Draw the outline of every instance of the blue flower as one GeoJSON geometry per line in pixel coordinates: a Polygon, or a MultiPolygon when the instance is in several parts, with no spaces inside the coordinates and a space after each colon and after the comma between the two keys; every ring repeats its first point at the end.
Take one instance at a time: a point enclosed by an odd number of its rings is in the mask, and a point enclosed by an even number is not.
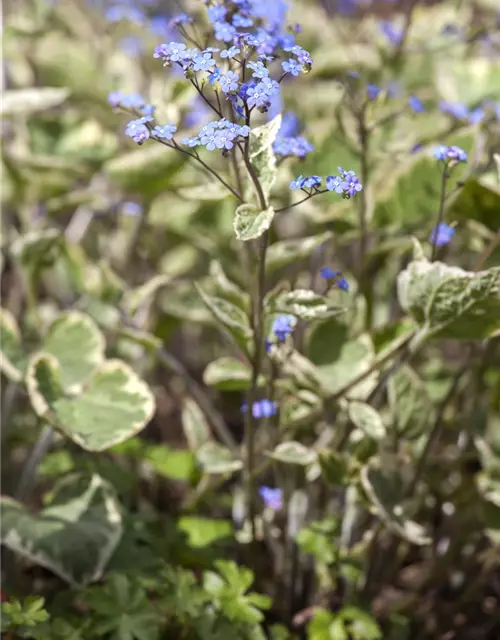
{"type": "Polygon", "coordinates": [[[208,75],[209,84],[213,85],[217,80],[221,77],[222,73],[221,69],[217,66],[214,71],[208,75]]]}
{"type": "Polygon", "coordinates": [[[275,319],[272,326],[272,332],[280,342],[286,341],[286,337],[292,333],[294,329],[296,324],[296,320],[294,316],[290,315],[282,315],[275,319]]]}
{"type": "Polygon", "coordinates": [[[380,88],[375,85],[371,84],[367,84],[367,93],[369,100],[375,100],[378,95],[380,94],[381,90],[380,88]]]}
{"type": "Polygon", "coordinates": [[[259,488],[259,494],[263,501],[265,506],[275,511],[282,509],[283,505],[283,494],[282,489],[263,486],[259,488]]]}
{"type": "Polygon", "coordinates": [[[305,178],[304,177],[303,186],[305,188],[311,189],[320,187],[321,186],[322,180],[321,176],[313,175],[305,178]]]}
{"type": "Polygon", "coordinates": [[[320,269],[320,275],[323,279],[327,280],[334,279],[339,276],[342,272],[335,272],[329,267],[324,267],[320,269]]]}
{"type": "Polygon", "coordinates": [[[438,106],[441,111],[450,115],[457,119],[464,120],[468,119],[469,113],[469,109],[466,104],[462,103],[452,103],[445,101],[440,101],[438,106]]]}
{"type": "MultiPolygon", "coordinates": [[[[266,399],[262,399],[254,402],[252,406],[252,414],[255,419],[269,418],[277,414],[278,409],[276,403],[270,400],[266,399]]],[[[248,406],[244,403],[241,408],[242,412],[246,412],[248,410],[248,406]]]]}
{"type": "Polygon", "coordinates": [[[425,111],[425,107],[421,100],[416,96],[411,95],[408,99],[408,103],[411,109],[416,113],[421,113],[425,111]]]}
{"type": "Polygon", "coordinates": [[[253,73],[252,72],[252,77],[259,79],[263,79],[269,77],[269,71],[261,61],[250,61],[247,65],[248,68],[252,69],[253,73]]]}
{"type": "Polygon", "coordinates": [[[363,187],[359,181],[358,177],[353,172],[349,172],[344,179],[342,183],[342,187],[344,191],[344,197],[349,198],[355,195],[355,194],[363,189],[363,187]]]}
{"type": "Polygon", "coordinates": [[[233,45],[227,49],[223,49],[220,53],[221,58],[223,58],[232,59],[242,51],[238,47],[233,45]]]}
{"type": "Polygon", "coordinates": [[[215,39],[221,41],[229,43],[233,41],[237,33],[236,28],[230,24],[224,21],[214,22],[215,35],[215,39]]]}
{"type": "Polygon", "coordinates": [[[437,247],[441,247],[449,243],[452,239],[456,229],[450,226],[445,223],[441,223],[436,227],[434,228],[430,235],[429,242],[437,247]]]}
{"type": "Polygon", "coordinates": [[[265,86],[261,81],[257,85],[249,87],[246,93],[247,103],[249,107],[255,106],[259,108],[265,108],[269,102],[269,95],[265,86]]]}
{"type": "Polygon", "coordinates": [[[233,15],[232,19],[232,23],[234,27],[240,28],[244,28],[253,26],[253,22],[250,18],[245,16],[238,13],[237,13],[233,15]]]}
{"type": "Polygon", "coordinates": [[[281,66],[285,72],[290,74],[293,76],[298,76],[302,70],[302,68],[298,61],[292,58],[291,59],[283,61],[281,66]]]}
{"type": "Polygon", "coordinates": [[[161,58],[167,63],[178,62],[184,59],[186,51],[186,45],[182,43],[173,42],[168,44],[162,44],[156,47],[153,56],[155,58],[161,58]]]}
{"type": "Polygon", "coordinates": [[[340,177],[336,176],[328,176],[326,179],[326,186],[327,190],[332,191],[338,194],[342,194],[344,191],[343,186],[343,181],[340,177]]]}
{"type": "Polygon", "coordinates": [[[314,147],[304,138],[300,136],[296,137],[284,137],[278,136],[273,145],[273,149],[276,154],[285,157],[296,156],[294,157],[304,158],[307,154],[314,150],[314,147]]]}
{"type": "Polygon", "coordinates": [[[239,78],[238,74],[232,71],[228,71],[220,76],[219,81],[221,88],[224,93],[236,92],[238,88],[238,82],[239,78]]]}
{"type": "Polygon", "coordinates": [[[189,137],[191,138],[186,138],[182,140],[182,144],[183,144],[189,147],[194,147],[199,145],[201,140],[197,137],[189,137]]]}
{"type": "Polygon", "coordinates": [[[192,67],[194,71],[211,71],[215,66],[215,61],[210,52],[204,51],[194,56],[193,61],[193,67],[192,67]]]}
{"type": "Polygon", "coordinates": [[[150,122],[154,119],[150,116],[144,116],[144,117],[131,121],[126,125],[125,135],[132,138],[137,144],[142,145],[150,136],[150,132],[147,126],[146,127],[146,122],[150,122]]]}
{"type": "Polygon", "coordinates": [[[225,17],[227,12],[226,8],[220,5],[216,5],[208,8],[207,13],[209,20],[213,23],[223,21],[225,17]]]}
{"type": "Polygon", "coordinates": [[[136,217],[142,215],[143,211],[143,206],[138,203],[131,201],[127,201],[122,204],[121,211],[122,214],[127,216],[136,217]]]}
{"type": "Polygon", "coordinates": [[[464,150],[457,146],[452,146],[440,145],[434,149],[434,154],[435,158],[448,164],[451,166],[453,166],[461,162],[467,162],[467,154],[464,150]]]}
{"type": "Polygon", "coordinates": [[[173,124],[168,124],[166,125],[157,125],[153,130],[153,134],[158,138],[169,140],[173,139],[173,136],[177,130],[177,126],[173,124]]]}
{"type": "Polygon", "coordinates": [[[304,184],[304,177],[301,175],[291,182],[290,183],[290,189],[294,190],[301,189],[303,188],[304,184]]]}
{"type": "Polygon", "coordinates": [[[381,21],[379,26],[381,31],[388,39],[392,44],[397,46],[400,43],[403,36],[403,31],[395,26],[393,22],[389,21],[381,21]]]}
{"type": "Polygon", "coordinates": [[[482,107],[478,107],[469,113],[468,120],[470,124],[476,124],[482,121],[485,115],[485,111],[482,107]]]}
{"type": "Polygon", "coordinates": [[[336,283],[337,285],[337,287],[346,292],[348,292],[349,288],[349,284],[345,277],[342,277],[338,279],[336,283]]]}

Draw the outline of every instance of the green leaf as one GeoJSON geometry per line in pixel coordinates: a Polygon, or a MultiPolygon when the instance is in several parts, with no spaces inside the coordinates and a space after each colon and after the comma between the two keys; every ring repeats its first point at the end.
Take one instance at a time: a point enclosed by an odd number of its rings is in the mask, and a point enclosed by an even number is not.
{"type": "MultiPolygon", "coordinates": [[[[322,384],[329,394],[336,394],[357,377],[372,367],[375,360],[374,348],[369,335],[362,335],[353,341],[348,339],[348,327],[332,319],[315,327],[310,336],[308,346],[309,358],[317,365],[318,377],[322,384]]],[[[368,376],[363,381],[351,388],[347,394],[347,398],[364,400],[377,383],[378,374],[375,370],[374,373],[368,376]]]]}
{"type": "Polygon", "coordinates": [[[226,520],[220,520],[198,517],[184,516],[178,520],[178,528],[188,536],[188,543],[191,547],[200,548],[212,545],[219,540],[233,536],[233,528],[230,522],[226,520]]]}
{"type": "Polygon", "coordinates": [[[228,448],[216,442],[208,441],[203,444],[197,451],[196,456],[198,462],[205,473],[212,474],[222,474],[233,473],[238,470],[242,469],[243,465],[242,461],[236,459],[228,448]]]}
{"type": "Polygon", "coordinates": [[[52,264],[58,255],[61,247],[62,237],[59,230],[52,229],[31,231],[15,239],[11,246],[12,255],[25,267],[34,268],[39,266],[52,264]]]}
{"type": "Polygon", "coordinates": [[[250,153],[250,161],[256,172],[266,198],[269,196],[277,176],[276,158],[272,148],[274,142],[281,126],[281,113],[265,125],[252,129],[249,139],[250,153]]]}
{"type": "Polygon", "coordinates": [[[292,291],[282,293],[277,296],[270,310],[274,313],[289,314],[305,320],[323,319],[339,315],[346,311],[345,307],[341,306],[329,299],[311,290],[301,289],[297,289],[292,291]]]}
{"type": "Polygon", "coordinates": [[[210,262],[209,273],[212,278],[215,286],[214,294],[224,299],[245,311],[249,309],[249,295],[228,279],[220,263],[214,260],[210,262]]]}
{"type": "Polygon", "coordinates": [[[335,535],[338,534],[338,522],[332,518],[325,520],[311,523],[309,527],[302,529],[298,534],[296,541],[302,552],[314,556],[316,560],[322,564],[333,564],[336,558],[337,550],[335,540],[335,535]]]}
{"type": "Polygon", "coordinates": [[[248,316],[238,307],[224,299],[217,297],[208,295],[197,283],[196,288],[206,306],[211,312],[215,319],[234,339],[244,352],[247,352],[247,344],[253,334],[249,324],[248,316]]]}
{"type": "Polygon", "coordinates": [[[433,405],[425,385],[412,368],[406,365],[399,368],[391,377],[388,384],[388,396],[393,418],[393,426],[397,433],[402,437],[409,440],[417,438],[430,429],[433,415],[433,405]]]}
{"type": "Polygon", "coordinates": [[[46,395],[45,387],[39,383],[47,378],[42,377],[47,368],[47,363],[51,362],[52,370],[56,370],[55,361],[51,355],[42,353],[31,363],[27,383],[32,402],[40,415],[46,415],[50,407],[49,421],[81,447],[89,451],[102,451],[128,439],[143,429],[156,411],[154,397],[147,385],[135,373],[128,365],[118,360],[109,360],[102,364],[92,375],[81,393],[74,397],[62,397],[54,400],[46,395]]]}
{"type": "Polygon", "coordinates": [[[354,423],[355,426],[362,430],[365,435],[375,440],[383,440],[386,435],[386,428],[380,415],[374,408],[367,404],[362,402],[353,401],[349,403],[348,412],[350,420],[354,423]]]}
{"type": "Polygon", "coordinates": [[[0,308],[0,369],[7,378],[15,382],[20,382],[24,376],[25,363],[21,343],[21,334],[14,315],[8,309],[0,308]]]}
{"type": "Polygon", "coordinates": [[[261,211],[258,207],[250,204],[243,204],[238,206],[235,212],[234,223],[234,228],[236,236],[239,240],[246,241],[252,240],[259,237],[270,228],[274,215],[274,211],[273,207],[269,207],[265,210],[261,211]]]}
{"type": "Polygon", "coordinates": [[[321,234],[296,240],[287,240],[277,242],[270,246],[267,252],[266,261],[266,270],[270,273],[287,265],[309,257],[316,249],[331,239],[333,234],[328,231],[321,234]]]}
{"type": "Polygon", "coordinates": [[[427,535],[423,527],[410,519],[405,513],[401,501],[405,485],[402,478],[400,461],[386,458],[383,463],[373,458],[361,471],[360,478],[362,486],[379,517],[384,521],[387,527],[409,542],[418,545],[427,545],[431,540],[427,535]]]}
{"type": "Polygon", "coordinates": [[[194,457],[191,451],[183,450],[174,450],[164,445],[153,445],[146,448],[143,454],[140,455],[138,459],[143,460],[151,465],[155,473],[163,477],[181,482],[189,482],[192,478],[195,471],[195,462],[194,457]]]}
{"type": "Polygon", "coordinates": [[[220,390],[242,390],[247,389],[250,383],[252,373],[250,367],[245,363],[235,358],[229,357],[224,357],[210,363],[206,368],[203,375],[203,381],[208,386],[212,386],[220,390]]]}
{"type": "Polygon", "coordinates": [[[271,454],[271,457],[276,460],[286,464],[296,464],[302,466],[306,466],[314,463],[317,459],[317,455],[315,451],[296,441],[288,441],[278,445],[271,454]]]}
{"type": "Polygon", "coordinates": [[[112,159],[105,164],[104,171],[110,180],[128,191],[141,193],[151,199],[165,191],[176,179],[177,174],[186,162],[186,156],[176,153],[160,144],[151,144],[151,145],[112,159]]]}
{"type": "Polygon", "coordinates": [[[36,87],[38,88],[14,89],[10,89],[3,92],[2,101],[0,107],[0,113],[2,116],[27,114],[29,115],[58,106],[65,102],[69,95],[69,90],[66,88],[36,87]]]}
{"type": "Polygon", "coordinates": [[[39,417],[44,417],[52,411],[57,400],[64,396],[64,392],[62,382],[62,375],[60,365],[57,359],[50,354],[41,352],[34,355],[29,362],[26,375],[26,384],[30,401],[35,412],[39,417]]]}
{"type": "Polygon", "coordinates": [[[124,309],[131,315],[133,316],[139,308],[144,304],[152,302],[160,289],[170,284],[171,280],[170,276],[160,274],[155,276],[142,285],[126,292],[124,297],[123,304],[124,309]]]}
{"type": "Polygon", "coordinates": [[[183,429],[190,449],[196,451],[203,445],[212,440],[210,429],[204,414],[196,402],[190,398],[185,398],[182,411],[182,419],[183,429]]]}
{"type": "Polygon", "coordinates": [[[343,608],[338,615],[346,623],[353,640],[382,640],[383,636],[380,627],[371,615],[357,607],[351,605],[343,608]]]}
{"type": "Polygon", "coordinates": [[[95,632],[99,637],[106,636],[113,632],[112,640],[158,640],[162,622],[161,615],[150,599],[145,589],[132,578],[122,574],[111,574],[106,584],[88,591],[84,595],[86,604],[94,611],[95,623],[95,632]]]}
{"type": "Polygon", "coordinates": [[[44,340],[43,351],[55,357],[59,362],[63,386],[68,393],[74,393],[80,391],[84,382],[88,379],[94,370],[104,362],[105,342],[104,337],[95,323],[89,316],[77,311],[71,311],[61,315],[52,323],[44,340]]]}
{"type": "Polygon", "coordinates": [[[118,543],[122,534],[122,517],[114,489],[99,476],[94,475],[87,486],[80,477],[72,476],[61,481],[54,490],[55,497],[50,506],[36,515],[28,512],[25,506],[7,497],[1,497],[1,522],[0,527],[2,543],[13,551],[50,570],[72,585],[82,586],[100,578],[106,565],[118,543]]]}
{"type": "Polygon", "coordinates": [[[498,229],[498,212],[500,209],[500,189],[492,185],[485,184],[484,182],[476,179],[469,179],[461,189],[449,209],[448,218],[466,223],[469,220],[475,220],[494,232],[498,229]]]}
{"type": "Polygon", "coordinates": [[[457,267],[452,267],[440,262],[431,262],[421,258],[412,261],[398,277],[398,296],[402,308],[408,311],[421,326],[424,334],[435,337],[471,340],[485,338],[500,328],[500,267],[494,267],[488,270],[476,272],[469,272],[457,267]]]}

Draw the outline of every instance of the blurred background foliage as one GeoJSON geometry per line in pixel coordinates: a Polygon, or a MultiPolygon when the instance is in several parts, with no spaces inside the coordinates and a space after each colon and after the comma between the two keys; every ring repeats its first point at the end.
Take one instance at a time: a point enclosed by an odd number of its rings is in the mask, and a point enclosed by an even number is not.
{"type": "MultiPolygon", "coordinates": [[[[293,201],[288,182],[299,174],[331,174],[340,165],[363,174],[369,214],[367,259],[360,275],[357,258],[358,220],[354,204],[329,193],[275,219],[268,265],[269,289],[285,279],[298,287],[320,287],[315,274],[322,263],[340,266],[352,284],[347,314],[301,330],[303,361],[296,362],[284,410],[285,422],[303,424],[294,437],[309,449],[323,426],[328,440],[313,464],[265,472],[262,478],[307,488],[314,506],[291,546],[284,535],[286,514],[262,517],[258,553],[234,520],[239,490],[236,475],[209,472],[221,459],[218,451],[198,452],[215,435],[226,444],[242,441],[241,399],[249,383],[249,370],[233,343],[219,330],[193,283],[221,296],[236,295],[227,279],[245,292],[245,274],[233,228],[234,203],[187,158],[152,143],[137,149],[123,134],[126,119],[107,104],[110,91],[139,92],[157,107],[158,119],[173,122],[188,134],[211,116],[184,78],[151,58],[155,45],[177,39],[168,19],[180,11],[199,13],[202,2],[107,2],[96,0],[8,0],[4,3],[2,129],[2,485],[3,501],[3,584],[11,603],[3,610],[6,637],[142,640],[161,638],[390,639],[494,639],[500,632],[500,449],[500,355],[497,336],[481,343],[473,329],[460,341],[451,335],[427,345],[410,366],[399,370],[376,410],[395,427],[395,442],[388,442],[385,426],[352,414],[353,404],[328,405],[328,399],[416,328],[398,304],[395,280],[411,259],[412,237],[427,243],[439,204],[439,173],[428,151],[435,143],[457,144],[469,153],[469,163],[453,174],[454,188],[446,203],[446,220],[457,225],[453,244],[440,250],[439,259],[467,270],[499,266],[500,174],[500,52],[498,4],[490,0],[435,2],[365,2],[294,0],[288,21],[302,24],[301,43],[316,61],[310,74],[282,84],[281,110],[294,112],[315,150],[305,159],[282,162],[273,195],[283,208],[293,201]],[[22,384],[30,356],[41,345],[61,359],[64,382],[79,385],[83,366],[118,358],[122,373],[137,391],[145,379],[137,419],[133,398],[121,425],[149,422],[142,434],[124,440],[111,415],[98,436],[115,445],[98,454],[72,423],[68,438],[51,430],[34,411],[22,384]],[[354,72],[381,90],[367,111],[373,130],[363,156],[357,123],[345,103],[354,72]],[[426,470],[404,501],[396,491],[428,442],[432,424],[435,428],[426,470]],[[83,513],[79,523],[61,533],[51,530],[53,514],[69,505],[83,513]],[[391,39],[384,19],[402,27],[411,16],[411,28],[402,48],[391,39]],[[70,311],[75,333],[55,338],[53,321],[70,311]],[[426,110],[416,114],[407,106],[409,94],[419,96],[426,110]],[[149,393],[155,396],[156,411],[150,419],[149,393]],[[304,237],[316,238],[308,245],[289,242],[304,237]],[[39,600],[27,596],[43,595],[50,619],[39,600]],[[316,380],[306,384],[310,364],[316,380]]],[[[352,395],[363,401],[378,383],[374,378],[352,395]]]]}

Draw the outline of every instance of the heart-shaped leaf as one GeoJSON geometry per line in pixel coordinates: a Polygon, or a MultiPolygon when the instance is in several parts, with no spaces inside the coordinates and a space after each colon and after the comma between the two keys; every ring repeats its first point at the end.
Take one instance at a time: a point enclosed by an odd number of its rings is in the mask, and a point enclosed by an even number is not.
{"type": "Polygon", "coordinates": [[[386,429],[380,414],[371,406],[362,402],[354,401],[349,403],[348,411],[350,420],[353,422],[355,426],[362,430],[365,435],[376,440],[383,440],[386,435],[386,429]]]}
{"type": "Polygon", "coordinates": [[[288,240],[277,242],[270,246],[267,252],[266,261],[266,268],[268,272],[272,272],[281,268],[293,262],[307,258],[317,249],[326,242],[332,238],[332,232],[326,232],[318,235],[295,240],[288,240]]]}
{"type": "Polygon", "coordinates": [[[97,367],[104,362],[105,341],[104,337],[95,323],[88,315],[75,311],[71,311],[61,315],[52,323],[44,340],[43,351],[54,356],[60,365],[62,382],[66,391],[70,393],[78,392],[83,384],[97,367]]]}
{"type": "Polygon", "coordinates": [[[100,578],[122,535],[122,517],[114,488],[95,474],[90,481],[77,476],[66,478],[54,488],[55,496],[50,505],[38,514],[30,514],[25,506],[7,497],[1,497],[1,522],[0,527],[2,543],[13,551],[50,570],[72,585],[83,586],[100,578]]]}
{"type": "Polygon", "coordinates": [[[196,458],[205,473],[212,474],[221,474],[232,473],[239,470],[243,467],[242,461],[236,459],[228,448],[216,442],[207,442],[197,451],[196,458]]]}
{"type": "Polygon", "coordinates": [[[294,441],[289,441],[280,444],[275,448],[271,455],[272,458],[286,464],[294,464],[306,466],[317,461],[317,453],[298,442],[294,441]]]}
{"type": "Polygon", "coordinates": [[[431,541],[423,527],[406,516],[401,502],[405,484],[402,477],[400,465],[394,460],[386,460],[383,465],[379,460],[374,459],[361,469],[360,477],[363,488],[378,514],[388,527],[403,538],[414,544],[421,545],[427,544],[431,541]]]}
{"type": "Polygon", "coordinates": [[[311,290],[301,289],[296,290],[279,294],[273,302],[273,306],[270,310],[275,313],[289,314],[305,320],[323,319],[339,315],[347,311],[344,307],[321,295],[311,290]]]}
{"type": "Polygon", "coordinates": [[[212,441],[210,429],[204,414],[196,402],[190,398],[185,398],[182,413],[182,419],[183,429],[190,449],[196,451],[207,442],[212,441]]]}
{"type": "Polygon", "coordinates": [[[0,353],[0,369],[7,378],[15,382],[21,381],[23,377],[23,372],[26,366],[21,344],[21,334],[15,318],[11,312],[1,307],[0,312],[0,344],[1,348],[0,353]]]}
{"type": "Polygon", "coordinates": [[[128,439],[143,429],[154,414],[155,406],[154,397],[147,385],[142,381],[128,365],[118,360],[110,360],[103,363],[91,376],[80,394],[74,397],[54,397],[57,386],[54,382],[61,371],[56,359],[49,354],[42,353],[35,356],[30,363],[27,378],[27,387],[34,408],[39,415],[43,416],[81,447],[90,451],[102,451],[128,439]]]}
{"type": "Polygon", "coordinates": [[[249,204],[242,204],[235,210],[234,224],[234,228],[236,236],[239,240],[248,241],[259,237],[270,228],[274,215],[274,211],[273,207],[269,207],[265,210],[261,210],[256,206],[249,204]]]}
{"type": "MultiPolygon", "coordinates": [[[[422,257],[417,257],[398,277],[398,295],[401,306],[410,313],[421,326],[424,333],[428,336],[471,340],[485,338],[500,328],[500,267],[494,267],[486,271],[471,272],[439,262],[430,262],[422,257]]],[[[422,252],[417,245],[416,252],[422,252]]]]}

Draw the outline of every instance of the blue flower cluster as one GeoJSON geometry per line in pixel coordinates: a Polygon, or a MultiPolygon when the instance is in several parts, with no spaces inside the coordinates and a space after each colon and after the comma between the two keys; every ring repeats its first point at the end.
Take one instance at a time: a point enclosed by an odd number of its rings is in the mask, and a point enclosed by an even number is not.
{"type": "Polygon", "coordinates": [[[336,272],[329,267],[324,267],[320,269],[320,274],[322,278],[328,282],[333,281],[337,287],[346,292],[348,292],[349,288],[349,284],[346,278],[342,276],[342,271],[340,270],[336,272]]]}
{"type": "Polygon", "coordinates": [[[238,139],[246,138],[250,133],[250,127],[246,125],[239,125],[224,119],[217,121],[212,121],[204,125],[200,130],[198,135],[190,138],[185,139],[181,142],[190,147],[202,146],[211,151],[217,149],[228,151],[233,148],[238,139]]]}
{"type": "Polygon", "coordinates": [[[442,247],[449,243],[452,239],[455,233],[455,228],[450,226],[445,223],[439,223],[433,230],[430,235],[429,239],[430,243],[438,247],[442,247]]]}
{"type": "Polygon", "coordinates": [[[279,342],[284,342],[289,334],[290,336],[295,327],[296,323],[296,318],[291,315],[282,315],[275,319],[272,326],[272,332],[276,337],[279,342]]]}
{"type": "Polygon", "coordinates": [[[273,145],[273,149],[276,154],[283,157],[293,157],[303,158],[315,149],[308,140],[301,136],[292,137],[278,136],[277,137],[273,145]]]}
{"type": "Polygon", "coordinates": [[[259,494],[263,501],[265,506],[275,511],[280,510],[283,506],[283,494],[282,489],[263,486],[259,488],[259,494]]]}
{"type": "Polygon", "coordinates": [[[454,146],[438,145],[434,150],[434,154],[435,158],[439,160],[444,162],[447,166],[452,167],[462,162],[465,163],[467,160],[467,154],[464,150],[457,146],[453,145],[454,146]]]}
{"type": "Polygon", "coordinates": [[[351,198],[363,189],[363,187],[354,171],[345,171],[342,167],[338,167],[340,176],[328,176],[325,181],[326,189],[319,191],[322,183],[322,177],[315,175],[305,177],[301,175],[290,183],[291,190],[302,190],[311,195],[328,191],[333,191],[346,199],[351,198]]]}
{"type": "MultiPolygon", "coordinates": [[[[262,399],[253,403],[252,408],[252,414],[255,419],[269,418],[277,414],[278,408],[276,403],[268,399],[262,399]]],[[[248,408],[246,403],[242,405],[241,409],[243,413],[247,412],[248,408]]]]}
{"type": "Polygon", "coordinates": [[[483,121],[491,111],[499,122],[500,120],[500,102],[495,103],[490,100],[485,100],[482,104],[471,109],[464,103],[455,103],[447,101],[440,101],[438,106],[441,111],[454,119],[466,122],[473,125],[483,121]]]}

